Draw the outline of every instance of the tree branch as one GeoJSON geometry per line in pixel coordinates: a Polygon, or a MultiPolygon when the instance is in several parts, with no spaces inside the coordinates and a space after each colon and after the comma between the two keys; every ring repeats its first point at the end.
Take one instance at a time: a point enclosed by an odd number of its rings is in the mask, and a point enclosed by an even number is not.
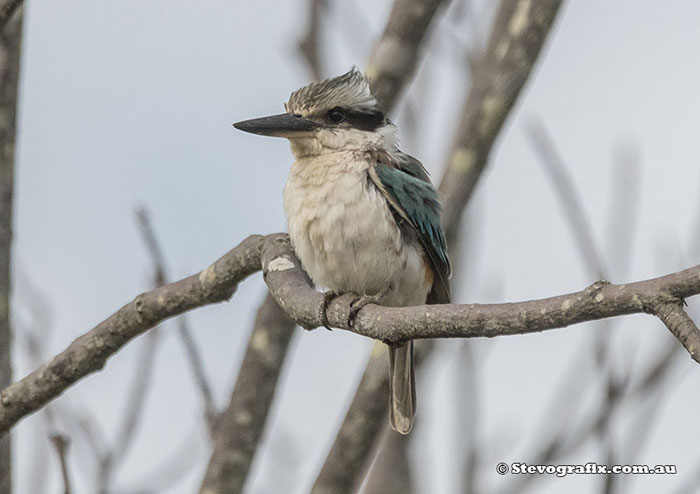
{"type": "MultiPolygon", "coordinates": [[[[332,327],[343,329],[381,341],[395,343],[410,339],[491,337],[539,332],[594,320],[638,313],[656,314],[676,334],[693,358],[700,363],[700,330],[669,308],[673,305],[682,312],[681,305],[683,299],[700,293],[700,265],[673,274],[634,283],[615,285],[605,281],[599,281],[581,291],[549,298],[516,303],[429,305],[397,308],[368,305],[359,312],[352,327],[348,324],[352,296],[341,296],[331,302],[327,310],[328,321],[332,327]]],[[[294,255],[287,235],[266,236],[262,250],[262,260],[265,279],[272,294],[285,311],[303,327],[308,329],[321,326],[318,310],[324,296],[311,287],[294,255]]]]}
{"type": "Polygon", "coordinates": [[[273,298],[268,295],[257,313],[255,322],[227,409],[219,419],[214,436],[214,447],[200,491],[203,494],[214,494],[232,492],[242,492],[250,467],[264,428],[281,369],[295,326],[295,322],[281,310],[273,298]]]}
{"type": "Polygon", "coordinates": [[[484,57],[478,64],[478,71],[474,74],[470,91],[462,113],[449,163],[440,187],[444,202],[443,220],[448,240],[456,235],[462,213],[475,188],[477,182],[487,164],[490,153],[499,132],[529,77],[537,60],[561,4],[561,0],[542,0],[535,2],[528,0],[503,0],[497,13],[484,57]]]}
{"type": "MultiPolygon", "coordinates": [[[[245,356],[228,406],[221,416],[222,429],[215,439],[216,443],[201,489],[203,493],[227,492],[234,486],[242,489],[262,432],[279,373],[290,339],[290,331],[294,324],[268,293],[256,316],[256,325],[250,337],[245,356]],[[266,361],[256,343],[263,338],[271,342],[280,365],[275,369],[266,361]],[[257,388],[270,390],[252,399],[249,392],[257,388]],[[241,421],[240,416],[254,416],[255,420],[241,421]],[[257,323],[264,320],[263,326],[257,323]]],[[[379,101],[388,112],[392,109],[396,96],[413,74],[419,49],[426,31],[440,4],[447,0],[396,0],[385,30],[378,43],[367,70],[372,79],[372,86],[379,101]],[[395,54],[402,56],[399,64],[395,54]]],[[[310,28],[302,47],[316,79],[320,78],[320,63],[318,49],[319,19],[326,0],[310,0],[311,11],[310,28]]],[[[346,452],[340,454],[344,458],[336,460],[334,447],[327,461],[335,466],[324,468],[324,472],[344,471],[347,475],[351,472],[361,475],[366,461],[356,459],[368,456],[362,449],[353,449],[360,455],[352,459],[346,452]]],[[[371,431],[367,434],[361,434],[357,427],[349,426],[351,435],[366,438],[365,449],[370,452],[379,435],[377,431],[387,413],[382,408],[371,422],[360,420],[356,423],[369,423],[371,431]]],[[[361,418],[369,408],[358,399],[358,410],[348,412],[361,418]]],[[[335,444],[344,444],[345,431],[341,430],[335,444]]],[[[386,376],[386,368],[373,368],[378,375],[386,376]]],[[[378,376],[366,376],[369,381],[375,381],[378,376]]]]}
{"type": "MultiPolygon", "coordinates": [[[[502,0],[491,30],[489,48],[479,66],[479,72],[475,75],[462,114],[461,121],[449,160],[449,164],[440,185],[445,211],[442,220],[447,233],[449,250],[454,251],[462,211],[470,196],[475,184],[484,168],[494,142],[527,79],[560,5],[561,0],[543,0],[531,9],[531,2],[519,0],[502,0]]],[[[346,470],[346,478],[336,485],[357,485],[357,479],[350,479],[350,475],[360,475],[371,456],[373,442],[367,442],[365,450],[353,450],[358,454],[352,459],[342,447],[344,438],[362,431],[376,430],[384,421],[388,408],[387,394],[380,385],[373,388],[361,388],[355,397],[325,463],[353,465],[346,470]],[[362,411],[372,409],[371,415],[362,411]]],[[[366,72],[373,79],[372,88],[382,105],[396,101],[396,94],[381,91],[382,84],[375,75],[371,61],[366,72]]],[[[368,367],[361,379],[384,384],[388,379],[386,368],[368,367]]],[[[382,51],[376,48],[372,61],[383,59],[388,66],[404,66],[396,62],[401,54],[418,54],[418,49],[397,51],[391,56],[380,57],[382,51]]],[[[392,16],[400,4],[408,6],[416,2],[397,1],[392,16]]],[[[327,485],[334,479],[328,478],[322,481],[327,485]]],[[[396,93],[403,86],[395,86],[396,93]]],[[[317,485],[323,480],[319,477],[317,485]]]]}
{"type": "MultiPolygon", "coordinates": [[[[664,302],[660,300],[655,302],[652,313],[660,319],[680,342],[695,361],[700,363],[700,331],[697,326],[683,308],[683,301],[671,302],[664,302]]],[[[681,273],[694,270],[700,272],[697,266],[681,273]]]]}
{"type": "Polygon", "coordinates": [[[368,456],[367,452],[372,450],[377,440],[381,438],[381,434],[387,423],[386,398],[389,392],[388,379],[383,378],[388,372],[388,358],[386,345],[375,343],[370,358],[355,395],[328,457],[331,461],[325,461],[312,489],[312,494],[334,494],[340,492],[355,492],[367,466],[364,461],[357,461],[368,456]],[[368,395],[381,394],[382,398],[369,403],[364,399],[368,395]]]}
{"type": "Polygon", "coordinates": [[[65,436],[58,434],[53,434],[50,439],[55,448],[59,461],[63,485],[63,490],[64,494],[71,494],[72,490],[71,485],[67,459],[67,454],[69,442],[65,436]]]}
{"type": "Polygon", "coordinates": [[[322,65],[321,56],[319,49],[322,23],[321,23],[323,11],[327,8],[326,0],[309,0],[308,5],[309,16],[308,23],[305,35],[298,43],[298,48],[299,52],[306,63],[312,75],[314,80],[319,81],[322,77],[322,65]]]}
{"type": "MultiPolygon", "coordinates": [[[[201,395],[204,406],[207,422],[211,431],[216,417],[216,411],[210,385],[206,376],[201,356],[191,332],[187,319],[183,316],[178,318],[176,322],[178,333],[196,385],[201,395]]],[[[141,233],[150,255],[153,265],[155,283],[156,287],[166,284],[169,280],[167,269],[163,252],[150,219],[150,215],[147,209],[141,207],[136,213],[138,223],[141,233]]]]}
{"type": "Polygon", "coordinates": [[[393,107],[406,84],[411,79],[420,59],[419,54],[423,40],[437,11],[447,0],[395,0],[387,24],[383,33],[374,49],[366,68],[365,73],[369,79],[373,94],[383,107],[387,111],[393,107]]]}
{"type": "MultiPolygon", "coordinates": [[[[22,380],[9,386],[0,393],[0,433],[5,432],[23,417],[37,410],[81,378],[102,368],[108,358],[133,338],[166,319],[192,309],[229,299],[239,282],[262,267],[267,285],[280,306],[302,327],[313,328],[321,325],[318,310],[324,295],[314,290],[294,254],[286,234],[274,234],[266,236],[252,235],[200,273],[142,294],[87,333],[75,340],[68,348],[22,380]]],[[[491,337],[532,333],[598,319],[638,313],[648,313],[658,316],[679,339],[694,360],[700,362],[700,331],[682,310],[682,300],[700,293],[700,265],[673,274],[634,283],[616,285],[600,281],[581,291],[544,299],[516,303],[431,305],[399,308],[368,305],[359,312],[352,327],[348,323],[352,295],[339,296],[330,303],[327,316],[332,326],[386,342],[399,342],[407,339],[491,337]]]]}
{"type": "MultiPolygon", "coordinates": [[[[12,333],[10,312],[11,308],[11,249],[12,243],[15,149],[17,102],[23,16],[18,16],[8,23],[9,16],[1,20],[0,30],[0,387],[4,387],[12,382],[12,333]]],[[[12,494],[12,458],[10,437],[0,438],[0,494],[12,494]]],[[[3,4],[0,8],[0,15],[4,14],[7,6],[3,4]]]]}
{"type": "Polygon", "coordinates": [[[0,3],[0,29],[3,29],[10,20],[13,15],[22,4],[22,0],[2,0],[0,3]]]}
{"type": "Polygon", "coordinates": [[[202,272],[176,282],[155,289],[138,296],[90,331],[75,340],[67,349],[21,380],[5,388],[0,394],[0,434],[5,432],[23,417],[39,409],[81,378],[102,368],[109,357],[135,337],[166,319],[201,306],[227,300],[232,296],[239,282],[260,269],[260,251],[264,236],[252,235],[202,272]]]}

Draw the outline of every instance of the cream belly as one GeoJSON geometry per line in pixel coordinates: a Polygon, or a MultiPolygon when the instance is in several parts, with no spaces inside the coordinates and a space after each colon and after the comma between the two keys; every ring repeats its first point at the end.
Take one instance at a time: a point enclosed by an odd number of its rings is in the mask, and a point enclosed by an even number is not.
{"type": "Polygon", "coordinates": [[[424,304],[432,280],[426,277],[424,254],[421,247],[404,241],[384,198],[367,177],[367,170],[371,165],[364,153],[348,151],[298,159],[293,165],[284,192],[284,205],[292,244],[304,268],[317,285],[340,293],[375,294],[390,286],[392,290],[383,301],[383,305],[403,306],[424,304]]]}

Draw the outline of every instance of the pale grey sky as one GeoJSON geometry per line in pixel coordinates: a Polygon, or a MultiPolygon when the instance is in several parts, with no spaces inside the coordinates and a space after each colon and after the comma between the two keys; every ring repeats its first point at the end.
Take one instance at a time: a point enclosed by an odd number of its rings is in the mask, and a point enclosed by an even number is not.
{"type": "MultiPolygon", "coordinates": [[[[284,230],[281,193],[291,159],[287,143],[233,131],[233,121],[279,112],[289,93],[310,79],[294,48],[305,24],[305,0],[234,2],[37,0],[27,3],[22,73],[14,251],[17,301],[28,295],[23,276],[42,291],[52,306],[52,325],[45,352],[52,355],[148,286],[149,262],[134,222],[133,209],[144,204],[150,209],[174,278],[202,269],[249,234],[284,230]]],[[[505,129],[469,211],[475,220],[474,259],[464,280],[456,280],[465,301],[517,301],[578,290],[594,280],[583,268],[552,188],[527,141],[523,126],[536,115],[547,125],[572,172],[599,241],[603,246],[609,214],[611,168],[617,148],[638,144],[641,155],[641,198],[629,274],[610,281],[641,279],[700,262],[698,257],[677,258],[689,250],[700,185],[700,69],[697,64],[700,6],[696,1],[567,1],[536,72],[505,129]]],[[[343,331],[297,333],[273,410],[267,449],[258,457],[249,491],[263,494],[286,482],[291,492],[305,493],[324,457],[362,371],[370,341],[343,331]],[[283,470],[273,452],[282,447],[296,452],[283,470]]],[[[526,446],[540,430],[542,414],[570,361],[589,349],[590,325],[536,335],[474,341],[473,350],[479,356],[480,424],[478,435],[483,442],[484,485],[496,490],[514,479],[495,475],[497,461],[528,461],[526,446]]],[[[171,323],[156,358],[155,381],[137,443],[117,475],[119,492],[150,485],[158,490],[157,469],[169,455],[183,448],[188,466],[178,484],[156,492],[189,493],[197,486],[209,455],[200,404],[171,323]]],[[[700,427],[693,426],[700,407],[700,368],[685,357],[662,405],[649,443],[633,461],[678,464],[678,476],[635,478],[633,492],[668,492],[700,464],[700,427]]],[[[405,100],[416,100],[422,135],[403,144],[438,177],[464,93],[452,39],[435,38],[417,80],[405,100]]],[[[438,456],[421,482],[425,492],[456,492],[460,472],[452,459],[461,437],[453,403],[464,380],[457,366],[460,342],[443,342],[443,361],[430,366],[431,379],[418,390],[424,428],[415,432],[435,449],[416,450],[417,457],[438,456]]],[[[220,405],[225,404],[264,285],[259,276],[251,277],[229,303],[197,310],[190,318],[220,405]]],[[[326,76],[363,65],[388,13],[390,2],[331,2],[324,41],[326,76]]],[[[105,370],[82,381],[58,401],[66,407],[87,411],[111,440],[139,352],[137,340],[109,362],[105,370]]],[[[664,326],[639,315],[622,320],[613,342],[619,368],[640,368],[669,337],[664,326]]],[[[22,422],[15,432],[17,493],[27,492],[33,457],[32,431],[40,418],[36,415],[22,422]]],[[[577,477],[532,484],[534,492],[589,492],[603,479],[577,477]]],[[[70,458],[80,492],[87,492],[93,466],[78,442],[70,458]]],[[[605,462],[591,443],[569,462],[605,462]]],[[[616,436],[629,433],[633,408],[613,423],[616,436]]],[[[477,4],[481,32],[487,31],[489,5],[477,4]]],[[[17,377],[32,369],[18,349],[17,377]]],[[[57,486],[54,456],[50,456],[50,485],[57,486]]],[[[590,362],[580,372],[596,372],[590,362]]]]}

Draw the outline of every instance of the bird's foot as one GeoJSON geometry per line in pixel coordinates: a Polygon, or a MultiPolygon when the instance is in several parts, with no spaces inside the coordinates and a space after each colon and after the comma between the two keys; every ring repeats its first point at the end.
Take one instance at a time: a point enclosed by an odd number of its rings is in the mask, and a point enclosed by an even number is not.
{"type": "Polygon", "coordinates": [[[334,291],[331,290],[324,292],[323,300],[318,309],[318,315],[322,325],[328,330],[333,330],[329,325],[327,314],[328,307],[331,301],[339,295],[339,294],[334,291]]]}
{"type": "Polygon", "coordinates": [[[388,286],[376,294],[372,295],[366,295],[358,296],[350,305],[350,312],[348,316],[348,323],[350,327],[353,327],[355,321],[361,309],[370,304],[380,304],[391,290],[392,286],[388,286]]]}

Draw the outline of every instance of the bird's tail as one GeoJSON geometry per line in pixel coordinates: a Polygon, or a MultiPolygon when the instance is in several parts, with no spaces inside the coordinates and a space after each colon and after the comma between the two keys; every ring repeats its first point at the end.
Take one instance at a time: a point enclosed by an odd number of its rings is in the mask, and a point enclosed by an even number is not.
{"type": "Polygon", "coordinates": [[[395,431],[405,435],[411,431],[414,421],[416,405],[415,384],[413,360],[413,340],[399,345],[389,345],[389,388],[391,405],[390,416],[391,426],[395,431]]]}

